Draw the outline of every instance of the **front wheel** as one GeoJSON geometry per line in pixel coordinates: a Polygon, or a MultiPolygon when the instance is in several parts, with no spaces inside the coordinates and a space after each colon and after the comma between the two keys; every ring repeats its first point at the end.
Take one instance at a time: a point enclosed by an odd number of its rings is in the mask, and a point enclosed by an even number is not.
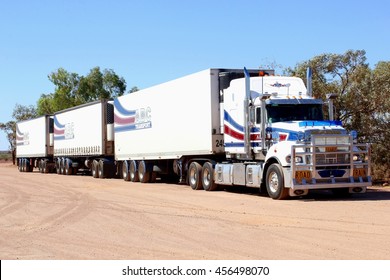
{"type": "Polygon", "coordinates": [[[280,200],[284,199],[288,197],[288,189],[284,187],[284,177],[283,173],[282,168],[279,164],[275,163],[268,168],[266,175],[266,185],[267,191],[270,197],[274,199],[280,200]]]}

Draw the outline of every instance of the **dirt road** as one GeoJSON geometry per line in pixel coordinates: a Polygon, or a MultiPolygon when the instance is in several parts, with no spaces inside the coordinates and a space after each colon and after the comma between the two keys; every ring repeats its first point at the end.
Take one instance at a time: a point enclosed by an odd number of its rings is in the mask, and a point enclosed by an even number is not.
{"type": "Polygon", "coordinates": [[[56,174],[20,173],[8,163],[1,163],[0,168],[0,259],[390,259],[390,189],[371,189],[368,193],[347,199],[336,199],[328,193],[317,193],[305,198],[277,201],[247,190],[214,192],[194,191],[187,186],[160,183],[152,184],[129,183],[118,179],[94,179],[89,176],[61,176],[56,174]]]}

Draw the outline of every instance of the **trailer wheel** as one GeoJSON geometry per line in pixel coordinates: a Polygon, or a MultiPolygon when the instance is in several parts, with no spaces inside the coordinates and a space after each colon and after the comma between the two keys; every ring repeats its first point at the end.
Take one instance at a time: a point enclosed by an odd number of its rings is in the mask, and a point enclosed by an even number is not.
{"type": "Polygon", "coordinates": [[[198,190],[202,189],[202,183],[201,179],[202,167],[199,163],[195,162],[192,162],[189,167],[188,172],[188,180],[189,184],[193,190],[198,190]]]}
{"type": "Polygon", "coordinates": [[[21,162],[21,172],[25,172],[26,170],[26,159],[22,159],[21,162]]]}
{"type": "Polygon", "coordinates": [[[72,167],[72,163],[70,159],[66,158],[65,160],[64,158],[64,174],[67,175],[72,175],[73,172],[72,167]]]}
{"type": "Polygon", "coordinates": [[[57,174],[61,174],[60,166],[60,162],[61,162],[60,158],[58,158],[55,163],[56,172],[57,174]]]}
{"type": "Polygon", "coordinates": [[[130,181],[133,182],[138,182],[139,180],[138,172],[137,163],[135,160],[131,160],[130,162],[129,171],[130,181]]]}
{"type": "Polygon", "coordinates": [[[103,160],[99,160],[98,163],[97,170],[98,174],[98,178],[103,179],[107,177],[105,173],[105,172],[107,173],[104,166],[104,162],[103,160]]]}
{"type": "Polygon", "coordinates": [[[151,175],[151,173],[148,169],[148,167],[145,161],[144,162],[143,160],[139,162],[138,169],[138,177],[140,182],[143,183],[148,183],[150,179],[151,175]]]}
{"type": "Polygon", "coordinates": [[[30,161],[29,159],[25,159],[25,172],[31,172],[33,171],[33,167],[34,166],[30,165],[30,161]]]}
{"type": "Polygon", "coordinates": [[[48,164],[46,160],[42,160],[42,169],[43,173],[49,173],[49,171],[48,164]]]}
{"type": "Polygon", "coordinates": [[[280,165],[275,163],[268,168],[266,175],[266,185],[267,191],[270,197],[274,199],[280,200],[284,199],[288,197],[288,189],[284,187],[284,178],[282,169],[280,165]]]}
{"type": "Polygon", "coordinates": [[[99,162],[97,160],[93,160],[91,170],[93,178],[99,178],[99,172],[98,170],[99,166],[99,162]]]}
{"type": "Polygon", "coordinates": [[[127,160],[123,161],[122,168],[122,176],[125,182],[126,181],[130,181],[129,170],[129,161],[125,161],[127,160]]]}
{"type": "Polygon", "coordinates": [[[22,172],[22,159],[18,159],[18,168],[19,172],[22,172]]]}
{"type": "Polygon", "coordinates": [[[213,165],[209,162],[205,162],[202,168],[202,178],[201,176],[202,181],[202,185],[204,190],[209,191],[214,191],[218,189],[218,187],[216,183],[215,185],[214,178],[214,170],[213,165]]]}
{"type": "Polygon", "coordinates": [[[61,158],[60,163],[60,173],[61,175],[65,175],[65,160],[66,160],[65,158],[61,158]]]}
{"type": "Polygon", "coordinates": [[[29,166],[29,172],[33,172],[34,168],[34,166],[35,165],[31,164],[29,166]]]}

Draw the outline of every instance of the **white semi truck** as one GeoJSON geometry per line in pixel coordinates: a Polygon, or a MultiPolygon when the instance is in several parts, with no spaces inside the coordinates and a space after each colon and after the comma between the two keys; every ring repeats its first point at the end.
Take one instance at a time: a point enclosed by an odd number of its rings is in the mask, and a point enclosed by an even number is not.
{"type": "Polygon", "coordinates": [[[349,133],[341,126],[341,122],[323,119],[323,101],[313,98],[300,78],[273,76],[273,71],[221,69],[208,69],[185,77],[114,99],[115,113],[115,159],[120,166],[125,180],[146,182],[153,181],[159,173],[170,177],[177,176],[180,182],[186,182],[194,189],[216,190],[222,186],[233,185],[256,187],[265,187],[270,197],[277,199],[307,194],[310,189],[332,189],[339,193],[363,193],[371,183],[370,170],[370,148],[368,144],[356,144],[356,132],[349,133]]]}
{"type": "Polygon", "coordinates": [[[289,196],[301,196],[313,189],[331,189],[337,193],[362,193],[371,185],[370,168],[370,145],[358,144],[356,132],[347,132],[339,121],[333,120],[332,94],[328,100],[330,120],[323,120],[323,101],[312,97],[309,74],[307,90],[301,78],[274,76],[272,70],[208,69],[203,71],[152,87],[119,97],[112,101],[102,101],[77,107],[52,115],[54,126],[54,146],[53,161],[59,174],[71,174],[82,168],[90,169],[94,177],[106,178],[118,175],[127,181],[153,182],[158,178],[166,178],[173,182],[187,183],[195,190],[202,189],[212,191],[227,186],[244,186],[264,188],[273,199],[283,199],[289,196]]]}

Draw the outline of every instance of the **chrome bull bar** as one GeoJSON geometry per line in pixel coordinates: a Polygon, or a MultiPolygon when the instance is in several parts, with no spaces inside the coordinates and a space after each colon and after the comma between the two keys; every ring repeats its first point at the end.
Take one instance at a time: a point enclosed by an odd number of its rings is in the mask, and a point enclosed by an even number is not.
{"type": "Polygon", "coordinates": [[[363,187],[364,188],[371,185],[371,151],[370,144],[354,144],[352,136],[348,135],[311,135],[311,142],[307,144],[301,144],[293,145],[291,149],[291,189],[295,190],[312,189],[347,188],[363,187]]]}

